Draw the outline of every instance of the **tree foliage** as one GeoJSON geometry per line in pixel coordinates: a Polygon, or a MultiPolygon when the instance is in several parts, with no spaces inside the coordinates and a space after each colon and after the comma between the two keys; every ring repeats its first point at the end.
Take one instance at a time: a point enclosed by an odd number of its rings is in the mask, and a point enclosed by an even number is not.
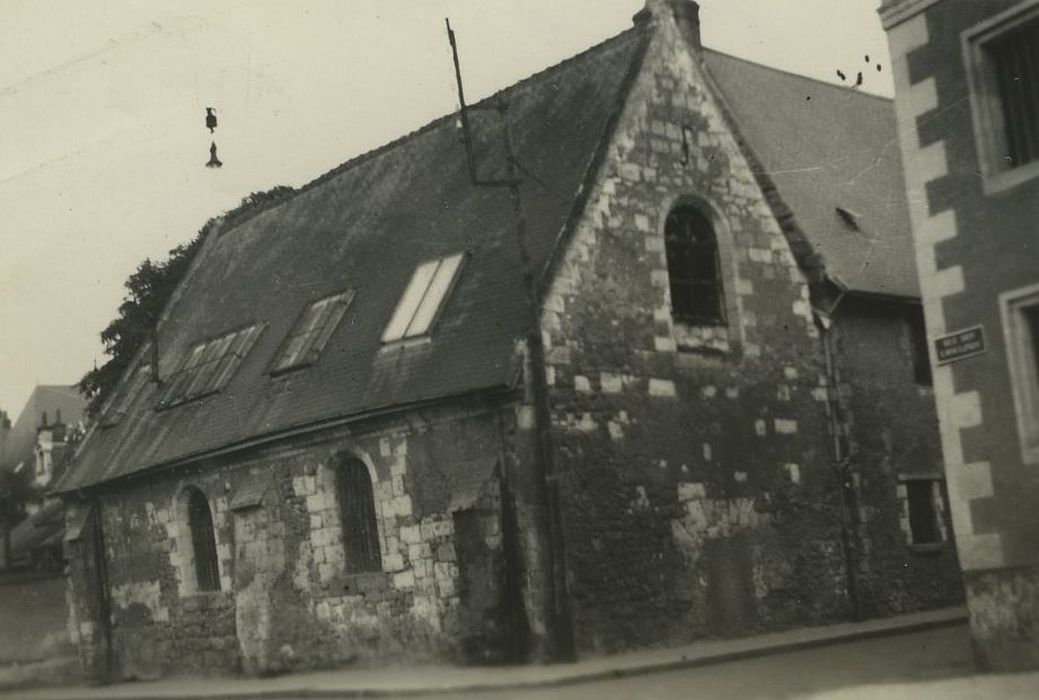
{"type": "Polygon", "coordinates": [[[33,494],[32,490],[27,477],[28,470],[23,469],[21,473],[15,473],[12,469],[0,467],[0,529],[12,527],[18,523],[25,515],[24,504],[33,494]]]}
{"type": "MultiPolygon", "coordinates": [[[[100,334],[108,360],[104,364],[89,371],[80,380],[79,389],[90,401],[88,409],[93,416],[97,413],[140,347],[150,336],[153,328],[174,291],[186,273],[205,240],[221,219],[216,217],[206,222],[194,239],[171,250],[165,261],[144,260],[124,284],[128,292],[118,309],[118,315],[100,334]]],[[[265,209],[286,199],[294,193],[293,187],[279,186],[267,191],[254,193],[243,199],[240,205],[222,217],[222,227],[226,229],[236,225],[265,209]]]]}

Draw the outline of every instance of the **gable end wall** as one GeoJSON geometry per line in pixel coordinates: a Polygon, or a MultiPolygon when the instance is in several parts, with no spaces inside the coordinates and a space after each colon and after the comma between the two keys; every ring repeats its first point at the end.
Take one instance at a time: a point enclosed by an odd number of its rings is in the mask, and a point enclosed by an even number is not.
{"type": "Polygon", "coordinates": [[[806,282],[779,227],[706,86],[702,70],[670,21],[659,22],[581,217],[544,299],[542,326],[552,400],[557,469],[561,474],[569,579],[579,649],[604,650],[714,635],[725,636],[840,618],[845,608],[844,568],[839,536],[840,513],[828,464],[825,375],[806,282]],[[663,233],[664,217],[674,204],[687,202],[703,207],[716,221],[728,323],[724,327],[688,328],[672,323],[663,233]]]}

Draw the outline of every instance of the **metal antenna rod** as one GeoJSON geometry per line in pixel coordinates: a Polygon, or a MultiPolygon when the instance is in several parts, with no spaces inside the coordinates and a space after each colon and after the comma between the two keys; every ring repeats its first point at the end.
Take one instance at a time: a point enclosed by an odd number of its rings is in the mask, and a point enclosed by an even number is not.
{"type": "MultiPolygon", "coordinates": [[[[471,127],[468,114],[470,109],[465,100],[461,71],[456,39],[448,18],[444,19],[452,52],[460,110],[460,114],[468,171],[472,182],[475,186],[496,187],[508,187],[517,185],[522,183],[514,178],[506,179],[482,179],[477,175],[474,153],[471,127]]],[[[501,111],[500,109],[493,107],[486,107],[482,109],[501,111]]]]}
{"type": "Polygon", "coordinates": [[[508,187],[511,201],[518,256],[527,300],[528,321],[525,338],[528,353],[530,402],[534,410],[535,458],[532,466],[536,475],[535,498],[541,501],[544,531],[542,535],[547,552],[548,585],[551,609],[549,613],[548,658],[558,660],[572,660],[574,656],[573,630],[566,580],[566,559],[558,475],[555,470],[553,441],[551,431],[551,410],[547,384],[544,347],[540,327],[540,296],[528,239],[521,194],[522,181],[516,171],[522,168],[514,154],[507,115],[507,105],[504,100],[482,109],[498,111],[502,124],[502,144],[505,153],[506,179],[485,179],[477,177],[467,106],[465,100],[455,35],[450,26],[449,20],[445,20],[454,61],[467,163],[472,184],[477,187],[508,187]]]}

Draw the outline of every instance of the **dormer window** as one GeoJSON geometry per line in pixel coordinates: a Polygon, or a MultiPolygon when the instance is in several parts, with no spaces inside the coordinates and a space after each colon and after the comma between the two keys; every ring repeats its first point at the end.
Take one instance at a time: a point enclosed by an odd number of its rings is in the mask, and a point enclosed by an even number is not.
{"type": "Polygon", "coordinates": [[[859,214],[847,209],[837,206],[836,211],[843,224],[851,231],[860,232],[862,231],[859,221],[859,214]]]}
{"type": "Polygon", "coordinates": [[[422,263],[416,269],[382,337],[382,342],[387,343],[419,337],[427,335],[441,312],[444,304],[458,277],[464,256],[463,252],[452,256],[422,263]]]}
{"type": "Polygon", "coordinates": [[[188,352],[186,359],[169,380],[158,405],[159,408],[166,408],[220,391],[228,382],[261,333],[264,326],[254,325],[195,345],[188,352]]]}
{"type": "Polygon", "coordinates": [[[277,373],[301,367],[306,367],[314,363],[350,304],[354,296],[353,289],[341,293],[326,297],[311,304],[305,311],[280,352],[271,371],[277,373]]]}

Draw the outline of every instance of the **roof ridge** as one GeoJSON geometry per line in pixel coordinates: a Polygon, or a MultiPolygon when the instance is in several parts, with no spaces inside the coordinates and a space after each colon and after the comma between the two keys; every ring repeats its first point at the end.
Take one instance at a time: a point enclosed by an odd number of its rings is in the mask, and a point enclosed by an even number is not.
{"type": "Polygon", "coordinates": [[[893,98],[864,91],[851,86],[840,85],[790,70],[775,67],[708,47],[703,47],[704,51],[726,58],[767,70],[771,72],[783,74],[835,90],[872,98],[893,104],[893,98]]]}
{"type": "MultiPolygon", "coordinates": [[[[360,165],[436,128],[446,121],[456,117],[460,111],[456,109],[431,121],[390,141],[358,154],[298,187],[295,192],[284,200],[258,213],[258,215],[294,200],[301,194],[360,165]]],[[[503,94],[534,83],[563,68],[614,42],[619,42],[637,33],[638,27],[630,27],[579,52],[500,89],[491,94],[466,106],[470,108],[485,105],[503,94]]],[[[226,232],[239,228],[237,224],[226,232]]]]}

